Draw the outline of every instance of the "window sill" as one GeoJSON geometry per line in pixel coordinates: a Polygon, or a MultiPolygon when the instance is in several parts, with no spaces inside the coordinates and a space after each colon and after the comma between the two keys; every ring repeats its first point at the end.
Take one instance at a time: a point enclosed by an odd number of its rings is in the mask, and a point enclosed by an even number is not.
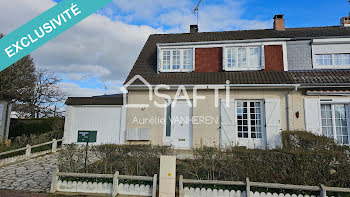
{"type": "Polygon", "coordinates": [[[346,65],[340,66],[331,65],[321,66],[317,65],[312,67],[314,68],[312,69],[350,69],[350,65],[346,65]]]}
{"type": "Polygon", "coordinates": [[[192,70],[178,70],[180,71],[172,70],[161,70],[158,72],[163,73],[184,73],[195,72],[192,70]]]}
{"type": "Polygon", "coordinates": [[[243,69],[226,69],[223,71],[229,71],[227,72],[234,71],[260,71],[265,69],[259,68],[251,68],[245,69],[247,68],[243,69]]]}

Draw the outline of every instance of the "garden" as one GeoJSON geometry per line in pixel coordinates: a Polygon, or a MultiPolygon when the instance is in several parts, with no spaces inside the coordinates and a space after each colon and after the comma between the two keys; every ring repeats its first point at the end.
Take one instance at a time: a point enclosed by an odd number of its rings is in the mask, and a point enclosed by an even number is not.
{"type": "MultiPolygon", "coordinates": [[[[283,131],[283,149],[269,150],[252,150],[241,147],[234,147],[224,150],[212,147],[205,147],[194,149],[192,159],[177,160],[177,176],[182,175],[187,179],[210,180],[232,180],[241,181],[248,177],[251,181],[260,182],[302,185],[318,185],[323,184],[327,186],[340,187],[350,187],[350,150],[348,146],[342,146],[338,145],[331,139],[302,131],[283,131]]],[[[64,147],[61,152],[59,166],[61,172],[83,172],[105,174],[112,174],[118,170],[120,174],[142,176],[152,176],[159,173],[159,155],[170,155],[175,154],[170,147],[164,146],[138,145],[102,145],[89,147],[89,151],[86,168],[85,167],[85,147],[72,144],[64,147]]]]}

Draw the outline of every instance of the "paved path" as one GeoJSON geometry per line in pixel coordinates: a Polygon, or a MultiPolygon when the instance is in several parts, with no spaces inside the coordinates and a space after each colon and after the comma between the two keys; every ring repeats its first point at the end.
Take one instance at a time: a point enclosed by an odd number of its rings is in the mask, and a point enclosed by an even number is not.
{"type": "Polygon", "coordinates": [[[27,161],[21,162],[16,163],[5,167],[0,167],[0,189],[4,189],[24,191],[40,192],[49,191],[51,183],[51,175],[53,171],[57,168],[58,160],[58,153],[54,154],[51,154],[40,157],[34,158],[27,161]]]}

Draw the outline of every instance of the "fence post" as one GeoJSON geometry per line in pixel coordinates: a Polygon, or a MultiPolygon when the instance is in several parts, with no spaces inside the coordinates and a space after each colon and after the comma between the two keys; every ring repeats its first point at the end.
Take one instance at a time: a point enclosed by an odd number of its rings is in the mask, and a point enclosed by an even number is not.
{"type": "Polygon", "coordinates": [[[250,185],[249,178],[246,178],[246,197],[250,197],[250,185]]]}
{"type": "Polygon", "coordinates": [[[153,178],[153,187],[152,191],[153,189],[152,193],[152,197],[156,197],[157,189],[157,174],[155,174],[153,178]]]}
{"type": "Polygon", "coordinates": [[[55,139],[53,139],[52,144],[52,153],[58,152],[57,151],[57,140],[55,139]]]}
{"type": "Polygon", "coordinates": [[[59,169],[55,169],[52,175],[51,186],[50,193],[53,193],[57,191],[58,176],[57,175],[59,171],[59,169]]]}
{"type": "Polygon", "coordinates": [[[112,196],[114,197],[118,195],[119,191],[119,182],[118,178],[119,174],[119,171],[117,171],[114,173],[113,180],[113,191],[112,196]]]}
{"type": "Polygon", "coordinates": [[[326,189],[324,185],[322,183],[320,186],[320,197],[326,197],[326,189]]]}
{"type": "Polygon", "coordinates": [[[183,175],[180,175],[179,180],[179,197],[184,197],[184,193],[183,182],[183,175]]]}
{"type": "Polygon", "coordinates": [[[25,156],[28,158],[31,156],[31,146],[28,144],[27,143],[25,156]]]}

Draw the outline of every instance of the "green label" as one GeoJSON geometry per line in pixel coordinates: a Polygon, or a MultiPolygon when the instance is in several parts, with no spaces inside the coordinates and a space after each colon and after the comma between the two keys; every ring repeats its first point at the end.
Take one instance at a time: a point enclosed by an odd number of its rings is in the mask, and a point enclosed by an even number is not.
{"type": "Polygon", "coordinates": [[[97,131],[78,131],[78,142],[96,142],[97,138],[97,131]]]}

